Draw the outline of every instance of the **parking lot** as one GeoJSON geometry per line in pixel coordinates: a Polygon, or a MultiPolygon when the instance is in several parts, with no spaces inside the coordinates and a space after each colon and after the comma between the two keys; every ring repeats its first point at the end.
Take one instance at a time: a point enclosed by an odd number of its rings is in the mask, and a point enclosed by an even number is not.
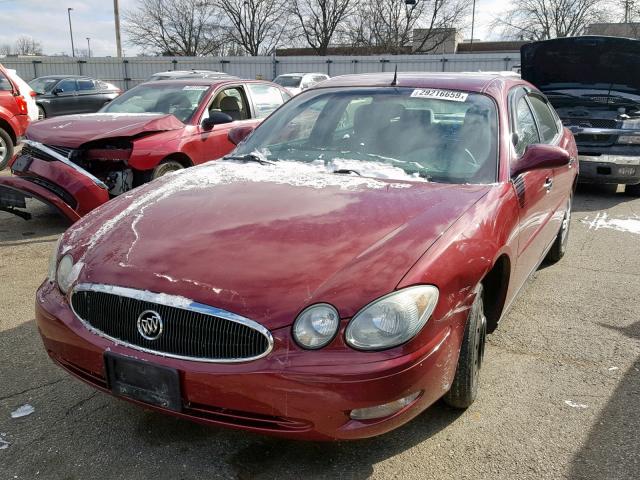
{"type": "Polygon", "coordinates": [[[250,478],[359,478],[626,479],[637,478],[640,470],[640,318],[637,307],[640,296],[640,200],[604,189],[581,188],[575,199],[568,254],[558,265],[542,267],[529,282],[489,343],[482,374],[480,396],[474,405],[463,414],[438,403],[402,428],[377,438],[347,443],[302,443],[193,424],[150,412],[93,390],[55,367],[44,352],[33,319],[34,292],[46,274],[49,254],[56,238],[65,228],[63,221],[42,206],[31,205],[36,217],[30,222],[0,212],[0,479],[153,478],[157,479],[250,478]],[[10,413],[28,403],[36,409],[32,414],[14,420],[10,413]]]}

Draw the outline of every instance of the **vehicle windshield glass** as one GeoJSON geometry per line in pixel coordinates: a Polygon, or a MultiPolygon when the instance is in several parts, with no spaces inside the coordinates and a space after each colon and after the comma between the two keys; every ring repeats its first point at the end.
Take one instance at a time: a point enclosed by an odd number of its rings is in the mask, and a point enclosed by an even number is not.
{"type": "Polygon", "coordinates": [[[37,93],[40,94],[49,93],[53,88],[59,81],[61,79],[49,78],[37,78],[29,82],[29,86],[37,93]]]}
{"type": "Polygon", "coordinates": [[[383,178],[394,178],[421,181],[427,180],[454,183],[490,183],[497,180],[497,112],[494,101],[485,95],[451,90],[378,87],[376,88],[324,89],[307,92],[291,100],[265,121],[233,154],[238,155],[256,154],[270,161],[282,160],[303,162],[325,167],[327,171],[383,178]]]}
{"type": "Polygon", "coordinates": [[[296,88],[299,87],[302,77],[300,76],[279,76],[275,78],[274,82],[284,87],[296,88]]]}
{"type": "Polygon", "coordinates": [[[115,99],[104,107],[100,112],[111,113],[155,113],[172,114],[182,122],[187,122],[192,116],[206,93],[210,87],[206,85],[168,85],[159,82],[152,85],[140,85],[128,91],[115,99]]]}

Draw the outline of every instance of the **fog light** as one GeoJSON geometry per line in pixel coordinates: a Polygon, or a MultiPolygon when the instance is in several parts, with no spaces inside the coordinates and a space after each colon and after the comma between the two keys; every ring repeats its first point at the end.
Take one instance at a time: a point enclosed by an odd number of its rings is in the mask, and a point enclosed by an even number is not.
{"type": "Polygon", "coordinates": [[[351,419],[358,420],[365,420],[383,418],[391,415],[399,411],[417,399],[421,393],[421,390],[406,397],[385,404],[364,408],[352,410],[350,414],[351,419]]]}

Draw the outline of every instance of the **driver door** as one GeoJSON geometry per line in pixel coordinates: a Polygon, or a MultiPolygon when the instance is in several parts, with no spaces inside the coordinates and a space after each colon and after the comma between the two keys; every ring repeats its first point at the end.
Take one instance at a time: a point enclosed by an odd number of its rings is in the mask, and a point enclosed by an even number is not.
{"type": "Polygon", "coordinates": [[[201,117],[197,126],[197,132],[191,143],[195,148],[192,157],[196,164],[219,158],[231,152],[236,147],[228,138],[228,131],[238,126],[257,126],[260,121],[253,117],[244,86],[238,85],[236,86],[227,86],[215,92],[207,108],[201,117]],[[216,125],[210,130],[202,129],[202,121],[209,117],[209,112],[217,111],[229,114],[235,121],[225,124],[216,125]]]}
{"type": "MultiPolygon", "coordinates": [[[[553,196],[551,192],[553,184],[553,169],[537,169],[522,173],[511,179],[516,192],[519,207],[520,225],[518,239],[518,257],[516,267],[517,284],[521,284],[538,265],[557,232],[552,221],[554,209],[553,196]]],[[[525,90],[519,87],[510,99],[510,110],[512,134],[514,146],[511,164],[515,164],[524,154],[529,145],[541,143],[541,139],[536,120],[525,90]]]]}

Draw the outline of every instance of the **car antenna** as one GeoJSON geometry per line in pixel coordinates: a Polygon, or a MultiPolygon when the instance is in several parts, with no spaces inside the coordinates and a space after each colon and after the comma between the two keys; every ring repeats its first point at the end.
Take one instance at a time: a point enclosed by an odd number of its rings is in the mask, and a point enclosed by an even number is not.
{"type": "Polygon", "coordinates": [[[394,77],[391,83],[391,86],[397,86],[397,63],[395,66],[394,77]]]}

